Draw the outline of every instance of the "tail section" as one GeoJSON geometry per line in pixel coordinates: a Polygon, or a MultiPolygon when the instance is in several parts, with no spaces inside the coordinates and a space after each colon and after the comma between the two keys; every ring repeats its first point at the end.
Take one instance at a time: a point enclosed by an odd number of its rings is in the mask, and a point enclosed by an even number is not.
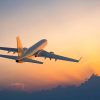
{"type": "Polygon", "coordinates": [[[17,42],[18,53],[18,57],[21,58],[23,54],[23,49],[22,44],[20,38],[21,37],[18,37],[16,38],[17,42]]]}

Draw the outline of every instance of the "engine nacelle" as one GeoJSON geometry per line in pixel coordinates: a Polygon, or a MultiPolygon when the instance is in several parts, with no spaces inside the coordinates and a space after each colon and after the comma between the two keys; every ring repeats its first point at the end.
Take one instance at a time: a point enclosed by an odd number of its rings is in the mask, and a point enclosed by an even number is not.
{"type": "Polygon", "coordinates": [[[57,61],[57,59],[54,60],[57,61]]]}
{"type": "Polygon", "coordinates": [[[51,60],[52,60],[52,58],[48,58],[51,60]]]}
{"type": "Polygon", "coordinates": [[[41,52],[41,50],[35,53],[35,57],[39,57],[39,55],[41,52]]]}
{"type": "Polygon", "coordinates": [[[50,54],[54,54],[54,52],[50,52],[50,54]]]}
{"type": "Polygon", "coordinates": [[[14,55],[16,52],[13,52],[14,55]]]}
{"type": "Polygon", "coordinates": [[[6,52],[9,53],[10,53],[10,51],[6,52]]]}

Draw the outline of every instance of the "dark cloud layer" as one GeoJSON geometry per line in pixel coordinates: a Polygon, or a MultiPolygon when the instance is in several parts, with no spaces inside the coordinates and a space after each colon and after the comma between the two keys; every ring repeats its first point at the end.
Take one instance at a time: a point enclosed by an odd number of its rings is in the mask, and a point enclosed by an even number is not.
{"type": "Polygon", "coordinates": [[[45,91],[40,91],[29,93],[21,91],[1,91],[0,94],[0,100],[100,100],[100,77],[93,75],[92,74],[91,78],[80,86],[78,87],[74,86],[66,87],[62,87],[60,86],[51,90],[45,91]]]}

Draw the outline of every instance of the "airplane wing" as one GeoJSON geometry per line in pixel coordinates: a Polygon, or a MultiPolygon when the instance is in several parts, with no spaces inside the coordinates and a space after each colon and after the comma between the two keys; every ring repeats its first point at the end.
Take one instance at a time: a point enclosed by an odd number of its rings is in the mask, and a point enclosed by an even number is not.
{"type": "Polygon", "coordinates": [[[19,49],[15,48],[4,47],[0,47],[0,50],[2,50],[10,52],[18,52],[18,50],[19,49]]]}
{"type": "MultiPolygon", "coordinates": [[[[15,53],[19,51],[17,50],[19,49],[15,48],[4,47],[0,47],[0,50],[2,50],[10,52],[14,52],[15,53]]],[[[23,48],[24,51],[28,49],[27,48],[23,48]]]]}
{"type": "Polygon", "coordinates": [[[5,58],[12,59],[13,60],[17,60],[18,58],[18,56],[14,56],[6,55],[1,55],[0,53],[0,57],[5,58]]]}
{"type": "Polygon", "coordinates": [[[79,62],[81,58],[79,60],[71,58],[58,55],[57,55],[52,52],[48,52],[44,50],[42,50],[41,52],[40,50],[39,57],[41,57],[48,58],[58,60],[56,59],[62,60],[74,62],[79,62]]]}
{"type": "MultiPolygon", "coordinates": [[[[43,62],[31,59],[27,58],[25,58],[21,61],[26,62],[28,62],[40,64],[43,64],[43,62]]],[[[6,55],[1,55],[0,53],[0,57],[5,58],[11,59],[14,60],[18,60],[18,56],[14,56],[6,55]]]]}

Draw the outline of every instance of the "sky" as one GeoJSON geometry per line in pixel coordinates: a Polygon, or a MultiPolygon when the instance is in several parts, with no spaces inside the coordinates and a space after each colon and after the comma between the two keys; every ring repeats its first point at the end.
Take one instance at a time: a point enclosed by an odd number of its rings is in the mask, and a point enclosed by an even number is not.
{"type": "MultiPolygon", "coordinates": [[[[92,74],[96,74],[96,75],[100,76],[100,27],[99,29],[100,23],[100,1],[98,0],[0,0],[0,46],[11,47],[17,47],[16,41],[16,37],[19,36],[21,37],[23,45],[23,47],[29,47],[33,45],[37,42],[42,39],[46,39],[48,40],[48,44],[44,49],[50,52],[52,51],[56,54],[62,55],[78,59],[82,56],[82,58],[81,62],[77,63],[68,62],[62,61],[58,61],[56,62],[53,60],[50,61],[49,59],[44,60],[44,58],[34,58],[36,59],[44,62],[44,64],[42,65],[35,64],[31,63],[27,63],[19,64],[11,60],[0,58],[0,89],[14,87],[18,86],[19,88],[27,90],[33,90],[50,89],[56,87],[60,85],[64,86],[71,85],[79,85],[89,78],[92,74]]],[[[0,51],[0,54],[7,54],[7,53],[8,52],[0,51]]],[[[7,55],[12,55],[14,54],[10,53],[7,55]]]]}

